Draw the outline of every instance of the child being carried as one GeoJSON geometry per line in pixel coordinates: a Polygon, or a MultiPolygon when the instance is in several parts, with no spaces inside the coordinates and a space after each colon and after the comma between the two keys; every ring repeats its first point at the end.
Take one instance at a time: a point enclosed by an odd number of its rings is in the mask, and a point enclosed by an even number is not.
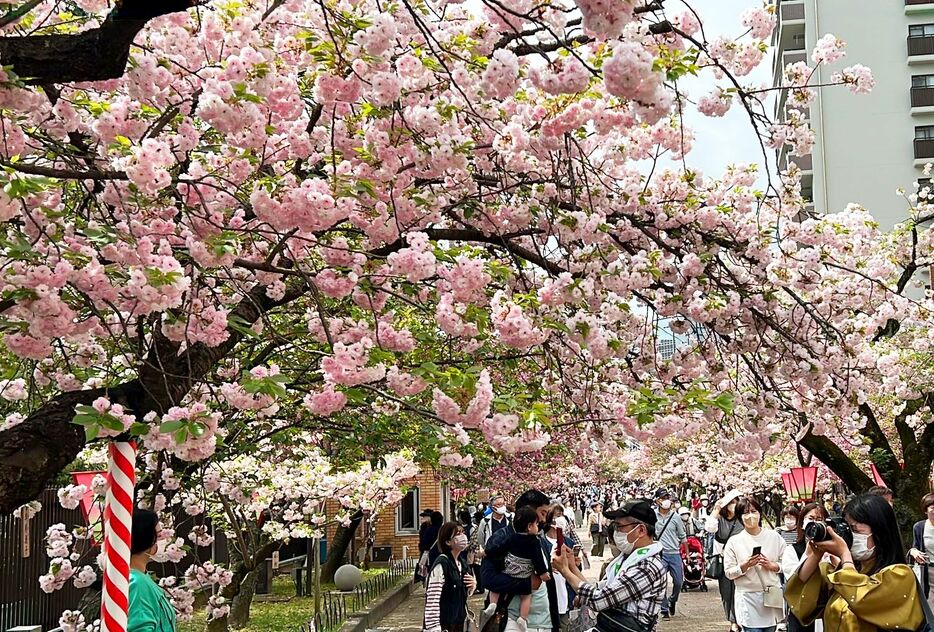
{"type": "MultiPolygon", "coordinates": [[[[525,579],[535,575],[545,582],[549,581],[551,577],[539,537],[538,516],[536,511],[530,507],[523,507],[516,510],[513,520],[513,526],[515,533],[511,535],[505,560],[505,573],[513,578],[525,579]]],[[[528,626],[528,617],[531,609],[532,595],[520,595],[518,626],[521,632],[525,632],[528,626]]],[[[490,602],[485,611],[488,615],[494,614],[500,594],[490,591],[490,602]]]]}

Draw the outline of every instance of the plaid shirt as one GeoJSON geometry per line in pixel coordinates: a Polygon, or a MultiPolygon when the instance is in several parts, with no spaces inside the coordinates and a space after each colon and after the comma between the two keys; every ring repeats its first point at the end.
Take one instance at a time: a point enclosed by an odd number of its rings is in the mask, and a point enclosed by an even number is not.
{"type": "Polygon", "coordinates": [[[647,626],[654,626],[661,608],[667,581],[666,569],[661,554],[655,554],[633,565],[623,573],[612,579],[601,581],[597,584],[581,583],[578,592],[582,602],[595,611],[600,611],[613,608],[631,615],[647,626]]]}

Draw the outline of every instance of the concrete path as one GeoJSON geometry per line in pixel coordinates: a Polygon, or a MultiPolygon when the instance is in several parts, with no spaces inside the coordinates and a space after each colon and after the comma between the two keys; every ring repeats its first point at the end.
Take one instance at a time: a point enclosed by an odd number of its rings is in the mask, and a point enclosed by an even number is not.
{"type": "MultiPolygon", "coordinates": [[[[708,592],[704,593],[696,589],[682,593],[679,599],[675,616],[669,621],[660,620],[657,628],[659,632],[729,632],[730,626],[725,622],[715,581],[707,581],[708,592]]],[[[381,631],[392,632],[421,632],[424,611],[424,589],[419,586],[411,596],[375,626],[381,631]]],[[[585,576],[595,578],[603,562],[611,559],[608,546],[606,556],[593,561],[591,571],[585,571],[585,576]]],[[[471,608],[475,615],[482,607],[482,597],[473,597],[470,602],[471,608]]],[[[585,542],[586,548],[590,548],[589,543],[585,542]]]]}

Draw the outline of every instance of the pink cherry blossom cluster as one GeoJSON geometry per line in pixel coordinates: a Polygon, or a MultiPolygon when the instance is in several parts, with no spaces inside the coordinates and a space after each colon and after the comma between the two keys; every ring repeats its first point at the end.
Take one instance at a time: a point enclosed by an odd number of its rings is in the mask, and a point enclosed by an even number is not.
{"type": "Polygon", "coordinates": [[[585,32],[600,39],[614,39],[621,35],[625,26],[633,20],[634,3],[630,0],[575,0],[583,16],[583,24],[585,32]]]}
{"type": "Polygon", "coordinates": [[[841,71],[833,73],[830,78],[832,82],[846,85],[854,94],[865,94],[871,92],[875,85],[875,81],[869,68],[860,64],[845,68],[841,71]]]}
{"type": "Polygon", "coordinates": [[[743,26],[751,29],[752,36],[759,40],[768,40],[771,36],[773,30],[777,22],[774,5],[771,5],[762,7],[745,9],[741,17],[743,26]]]}
{"type": "Polygon", "coordinates": [[[516,91],[519,85],[519,59],[514,53],[506,49],[499,49],[494,52],[482,74],[481,85],[489,98],[504,99],[512,96],[516,91]]]}
{"type": "Polygon", "coordinates": [[[725,115],[730,108],[733,102],[732,95],[718,88],[712,93],[701,98],[698,102],[697,106],[699,111],[706,116],[715,117],[721,117],[725,115]]]}
{"type": "Polygon", "coordinates": [[[348,400],[345,394],[339,391],[335,391],[333,385],[328,385],[324,389],[313,394],[306,395],[302,402],[305,408],[314,415],[325,417],[340,411],[346,406],[348,400]]]}
{"type": "Polygon", "coordinates": [[[497,292],[492,299],[492,321],[497,333],[503,342],[510,346],[523,349],[529,348],[543,343],[548,337],[548,333],[536,327],[520,306],[508,300],[503,292],[497,292]]]}
{"type": "Polygon", "coordinates": [[[545,65],[532,65],[529,70],[529,79],[534,86],[550,94],[575,94],[586,90],[593,76],[577,56],[570,56],[551,60],[545,65]]]}
{"type": "Polygon", "coordinates": [[[811,55],[812,61],[816,64],[831,64],[845,56],[845,51],[846,43],[831,34],[826,34],[817,41],[811,55]]]}

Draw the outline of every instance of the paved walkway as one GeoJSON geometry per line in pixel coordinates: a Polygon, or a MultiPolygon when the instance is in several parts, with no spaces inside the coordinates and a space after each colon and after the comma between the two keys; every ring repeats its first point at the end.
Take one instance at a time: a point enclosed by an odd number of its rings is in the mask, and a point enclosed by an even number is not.
{"type": "MultiPolygon", "coordinates": [[[[659,620],[658,632],[728,632],[729,624],[725,623],[721,606],[716,581],[708,581],[708,592],[704,593],[696,589],[682,593],[678,601],[676,615],[669,621],[659,620]]],[[[376,628],[388,632],[421,632],[424,611],[424,589],[420,587],[391,613],[380,621],[376,628]]],[[[593,560],[592,569],[584,574],[589,578],[596,577],[603,562],[610,559],[608,547],[606,558],[593,560]]],[[[472,611],[477,614],[482,606],[482,597],[473,597],[470,602],[472,611]]],[[[585,543],[588,549],[590,543],[585,543]]]]}

